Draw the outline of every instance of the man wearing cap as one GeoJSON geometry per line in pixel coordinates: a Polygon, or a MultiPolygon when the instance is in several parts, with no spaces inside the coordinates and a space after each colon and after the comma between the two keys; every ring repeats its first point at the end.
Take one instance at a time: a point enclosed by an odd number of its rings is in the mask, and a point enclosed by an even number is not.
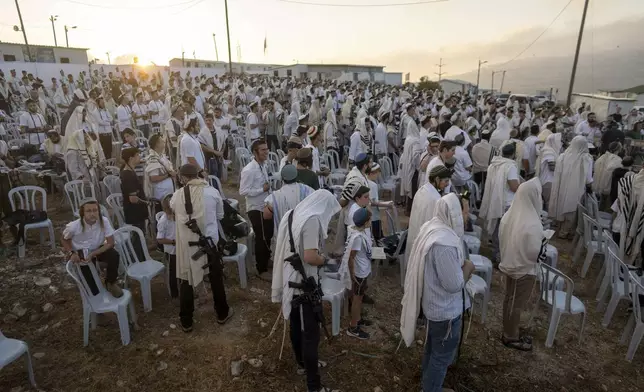
{"type": "Polygon", "coordinates": [[[192,331],[193,325],[194,301],[194,287],[198,286],[203,280],[204,274],[208,273],[215,311],[217,315],[217,323],[222,324],[226,323],[233,315],[233,308],[228,306],[223,280],[223,267],[220,260],[210,255],[203,255],[195,261],[192,257],[198,251],[198,247],[189,245],[190,241],[199,241],[199,235],[193,232],[186,224],[191,219],[195,220],[200,231],[206,237],[210,237],[216,245],[219,239],[219,220],[224,217],[223,203],[220,193],[214,188],[208,185],[207,181],[199,177],[199,168],[191,164],[186,164],[180,168],[179,173],[185,186],[175,191],[170,201],[170,208],[174,211],[176,224],[176,276],[180,281],[180,320],[183,331],[187,333],[192,331]],[[186,212],[186,197],[188,193],[192,207],[192,214],[186,212]],[[210,266],[203,270],[204,265],[210,266]]]}
{"type": "Polygon", "coordinates": [[[271,255],[270,245],[273,235],[273,223],[272,219],[264,219],[262,214],[264,209],[266,199],[269,195],[271,190],[269,178],[265,163],[268,158],[268,148],[263,139],[257,139],[251,145],[251,151],[254,155],[253,159],[242,170],[240,177],[240,183],[239,194],[246,197],[246,210],[255,234],[255,251],[257,272],[261,280],[270,281],[270,273],[268,272],[269,262],[271,255]]]}
{"type": "Polygon", "coordinates": [[[40,146],[44,141],[46,136],[45,133],[47,126],[46,122],[42,114],[38,113],[38,109],[37,102],[29,98],[26,102],[28,111],[22,113],[20,117],[20,123],[21,133],[26,134],[27,136],[28,143],[33,145],[40,146]]]}
{"type": "Polygon", "coordinates": [[[444,191],[449,185],[452,172],[442,164],[433,167],[430,171],[428,177],[428,182],[419,189],[414,198],[410,216],[409,225],[407,236],[407,242],[405,260],[409,258],[416,238],[422,226],[434,217],[434,205],[442,196],[444,191]]]}
{"type": "MultiPolygon", "coordinates": [[[[98,262],[106,264],[105,286],[112,296],[119,298],[123,295],[123,291],[117,284],[119,264],[119,254],[114,248],[114,230],[108,218],[101,215],[99,203],[94,199],[85,199],[80,203],[79,212],[80,218],[68,223],[63,231],[63,235],[61,241],[63,248],[67,253],[66,257],[74,263],[85,262],[98,262]]],[[[81,265],[81,271],[93,295],[97,295],[100,291],[89,267],[81,265]]]]}
{"type": "Polygon", "coordinates": [[[312,162],[312,152],[310,148],[302,148],[297,151],[296,160],[296,166],[298,173],[297,178],[297,182],[305,184],[315,190],[319,189],[320,185],[318,177],[316,173],[311,170],[312,162]]]}
{"type": "Polygon", "coordinates": [[[266,197],[265,202],[265,206],[263,212],[263,217],[265,220],[272,219],[276,230],[279,226],[280,221],[287,211],[295,208],[305,198],[315,190],[304,184],[297,182],[298,170],[291,164],[287,164],[281,169],[280,173],[283,186],[278,190],[266,197]]]}
{"type": "Polygon", "coordinates": [[[487,224],[486,227],[488,234],[492,233],[493,253],[493,262],[500,263],[500,252],[498,232],[501,218],[511,205],[520,183],[518,169],[515,160],[516,148],[514,143],[510,142],[505,142],[501,149],[502,156],[497,156],[493,158],[488,168],[486,181],[480,211],[480,217],[486,220],[487,224]]]}

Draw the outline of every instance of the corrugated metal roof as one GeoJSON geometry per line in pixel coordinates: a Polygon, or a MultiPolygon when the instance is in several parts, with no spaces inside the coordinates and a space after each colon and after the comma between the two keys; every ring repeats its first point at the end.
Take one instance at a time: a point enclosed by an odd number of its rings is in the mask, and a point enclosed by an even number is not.
{"type": "MultiPolygon", "coordinates": [[[[39,47],[47,48],[62,49],[82,50],[86,51],[90,49],[88,48],[66,47],[60,46],[56,46],[42,45],[38,44],[36,45],[30,44],[29,46],[34,48],[39,47]]],[[[12,42],[0,41],[0,45],[8,45],[23,46],[27,46],[23,43],[16,43],[12,42]]]]}

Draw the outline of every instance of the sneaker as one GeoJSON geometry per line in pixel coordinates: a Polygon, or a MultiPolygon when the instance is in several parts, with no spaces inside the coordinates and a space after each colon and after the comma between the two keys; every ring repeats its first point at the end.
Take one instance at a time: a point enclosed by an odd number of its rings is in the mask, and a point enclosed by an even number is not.
{"type": "Polygon", "coordinates": [[[370,297],[366,294],[363,296],[362,303],[366,304],[371,305],[375,304],[375,301],[370,297]]]}
{"type": "Polygon", "coordinates": [[[110,283],[112,284],[107,284],[107,289],[113,297],[118,298],[122,297],[123,296],[123,292],[121,288],[115,283],[110,283]]]}
{"type": "Polygon", "coordinates": [[[189,333],[193,331],[193,327],[192,325],[190,326],[182,326],[184,325],[181,326],[184,333],[189,333]]]}
{"type": "Polygon", "coordinates": [[[353,337],[355,337],[361,340],[365,340],[370,338],[370,335],[366,332],[361,330],[360,326],[355,326],[357,327],[349,327],[347,330],[347,335],[353,337]]]}
{"type": "Polygon", "coordinates": [[[223,319],[218,319],[217,322],[218,323],[222,325],[224,324],[231,319],[234,314],[234,309],[231,307],[229,307],[228,315],[223,319]]]}
{"type": "Polygon", "coordinates": [[[262,280],[268,282],[272,282],[272,274],[267,271],[260,273],[257,276],[262,280]]]}
{"type": "Polygon", "coordinates": [[[368,327],[373,325],[373,322],[370,320],[364,319],[360,319],[358,322],[358,326],[361,326],[368,327]]]}

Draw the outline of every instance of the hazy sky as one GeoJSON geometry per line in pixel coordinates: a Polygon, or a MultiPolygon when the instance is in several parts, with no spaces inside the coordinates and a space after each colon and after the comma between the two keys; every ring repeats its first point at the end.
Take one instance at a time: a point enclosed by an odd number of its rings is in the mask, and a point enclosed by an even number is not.
{"type": "MultiPolygon", "coordinates": [[[[434,63],[443,55],[448,75],[466,72],[476,67],[476,58],[481,55],[492,64],[510,60],[538,36],[569,0],[453,0],[432,4],[391,7],[334,7],[291,4],[277,0],[228,0],[233,61],[237,61],[237,43],[241,46],[242,61],[288,64],[296,60],[302,63],[378,63],[389,71],[412,72],[412,79],[437,71],[434,63]],[[267,54],[262,53],[265,35],[268,42],[267,54]],[[470,58],[463,58],[464,51],[470,58]]],[[[194,50],[198,59],[216,59],[212,33],[216,34],[220,60],[227,60],[226,31],[223,0],[19,0],[30,44],[53,45],[54,41],[49,15],[58,15],[56,30],[59,45],[65,45],[64,25],[79,27],[69,32],[70,46],[90,48],[91,55],[106,63],[108,50],[114,63],[118,56],[137,54],[143,63],[152,61],[165,66],[170,58],[181,57],[182,47],[187,58],[192,58],[194,50]]],[[[591,0],[587,24],[587,29],[600,31],[601,26],[644,16],[644,0],[591,0]]],[[[571,4],[541,39],[551,41],[559,36],[573,38],[570,51],[574,51],[574,35],[578,29],[584,0],[572,0],[571,4]]],[[[23,43],[22,33],[13,31],[12,26],[19,23],[14,0],[0,0],[0,40],[23,43]]],[[[408,2],[416,0],[306,0],[312,2],[343,4],[375,4],[408,2]]],[[[537,55],[533,49],[526,51],[521,58],[537,55]]]]}

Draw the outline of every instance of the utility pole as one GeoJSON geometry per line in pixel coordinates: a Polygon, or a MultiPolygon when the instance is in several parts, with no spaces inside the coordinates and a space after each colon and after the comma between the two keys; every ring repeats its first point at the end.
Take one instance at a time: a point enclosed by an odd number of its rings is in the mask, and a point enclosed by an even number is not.
{"type": "Polygon", "coordinates": [[[68,27],[66,24],[64,27],[66,42],[66,46],[69,47],[68,36],[68,31],[71,29],[76,29],[77,27],[78,26],[74,26],[68,27]]]}
{"type": "Polygon", "coordinates": [[[440,58],[439,64],[437,64],[435,65],[439,67],[439,72],[434,74],[438,75],[438,82],[440,82],[443,74],[445,73],[443,71],[442,73],[442,68],[447,64],[443,64],[442,62],[442,58],[440,58]]]}
{"type": "MultiPolygon", "coordinates": [[[[495,74],[504,72],[506,71],[492,71],[492,75],[491,88],[491,92],[494,93],[494,76],[495,74]]],[[[501,93],[501,92],[502,91],[498,92],[501,93]]]]}
{"type": "Polygon", "coordinates": [[[570,107],[576,72],[580,50],[583,34],[588,5],[589,5],[589,0],[585,0],[585,2],[581,22],[578,37],[575,54],[574,58],[572,71],[567,98],[567,107],[570,107]]]}
{"type": "Polygon", "coordinates": [[[232,65],[231,46],[230,41],[229,22],[228,13],[228,9],[227,0],[224,0],[225,4],[226,27],[227,33],[228,55],[229,53],[229,72],[231,75],[231,78],[233,73],[232,65]]]}
{"type": "Polygon", "coordinates": [[[215,47],[216,57],[216,61],[219,61],[218,54],[217,43],[215,34],[213,32],[213,38],[215,47]]]}
{"type": "Polygon", "coordinates": [[[476,96],[478,96],[479,90],[480,73],[481,65],[486,63],[489,61],[481,61],[479,58],[478,63],[477,79],[476,88],[476,96]]]}
{"type": "Polygon", "coordinates": [[[50,16],[49,20],[51,21],[53,34],[54,38],[54,42],[56,47],[58,46],[57,44],[57,40],[55,26],[55,22],[57,19],[58,15],[50,15],[50,16]]]}
{"type": "Polygon", "coordinates": [[[110,52],[106,52],[107,57],[108,61],[108,64],[111,65],[110,52]]]}
{"type": "Polygon", "coordinates": [[[18,0],[15,0],[15,4],[17,9],[17,11],[19,18],[21,29],[22,30],[24,39],[26,48],[27,48],[27,59],[25,59],[29,62],[31,62],[31,53],[27,38],[26,32],[24,27],[23,20],[21,14],[20,8],[18,2],[18,0]]]}
{"type": "Polygon", "coordinates": [[[502,79],[499,93],[502,94],[503,87],[505,75],[506,71],[504,69],[502,72],[502,79]]]}

